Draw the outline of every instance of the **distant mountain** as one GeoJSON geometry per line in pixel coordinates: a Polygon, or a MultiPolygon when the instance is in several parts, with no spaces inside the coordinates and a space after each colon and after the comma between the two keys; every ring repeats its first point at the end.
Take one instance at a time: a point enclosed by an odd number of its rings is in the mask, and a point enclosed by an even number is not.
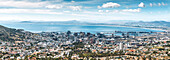
{"type": "Polygon", "coordinates": [[[80,22],[76,20],[73,20],[69,21],[22,21],[19,23],[78,23],[80,22]]]}
{"type": "Polygon", "coordinates": [[[170,25],[170,22],[164,21],[153,21],[149,22],[142,22],[145,23],[150,23],[155,24],[159,24],[162,25],[160,24],[166,25],[170,25]]]}
{"type": "Polygon", "coordinates": [[[123,24],[132,22],[136,22],[138,21],[130,20],[111,20],[109,21],[108,22],[108,23],[117,24],[123,24]]]}
{"type": "Polygon", "coordinates": [[[149,23],[161,24],[159,25],[165,25],[169,27],[170,27],[170,22],[164,21],[154,21],[152,22],[149,23]]]}
{"type": "Polygon", "coordinates": [[[22,21],[19,23],[33,23],[30,21],[22,21]]]}
{"type": "Polygon", "coordinates": [[[153,21],[151,22],[149,23],[170,23],[170,22],[162,21],[153,21]]]}
{"type": "Polygon", "coordinates": [[[148,22],[144,21],[140,21],[136,22],[130,22],[133,23],[166,23],[164,24],[169,23],[170,23],[170,22],[164,21],[152,21],[148,22]]]}
{"type": "Polygon", "coordinates": [[[111,25],[113,24],[105,23],[101,23],[89,22],[79,21],[75,20],[71,20],[69,21],[40,21],[42,22],[38,21],[37,22],[31,21],[22,21],[19,23],[35,23],[38,24],[36,23],[41,24],[64,24],[77,25],[111,25]]]}
{"type": "Polygon", "coordinates": [[[170,27],[170,22],[164,21],[152,21],[148,22],[142,21],[138,21],[140,22],[136,22],[126,23],[127,24],[132,25],[145,26],[149,26],[162,27],[170,27]]]}

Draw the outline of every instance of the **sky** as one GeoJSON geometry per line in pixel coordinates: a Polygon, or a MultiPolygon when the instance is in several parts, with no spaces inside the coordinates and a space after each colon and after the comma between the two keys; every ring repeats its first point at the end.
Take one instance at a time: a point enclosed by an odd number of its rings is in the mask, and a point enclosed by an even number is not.
{"type": "Polygon", "coordinates": [[[101,22],[105,21],[124,20],[145,21],[152,21],[159,20],[170,21],[170,0],[0,0],[0,21],[66,21],[73,20],[84,21],[101,22]]]}

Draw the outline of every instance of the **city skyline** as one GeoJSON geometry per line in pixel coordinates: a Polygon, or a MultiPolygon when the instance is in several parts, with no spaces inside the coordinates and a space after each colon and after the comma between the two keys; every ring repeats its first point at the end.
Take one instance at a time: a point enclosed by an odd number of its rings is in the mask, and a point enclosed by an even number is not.
{"type": "Polygon", "coordinates": [[[11,20],[20,21],[66,21],[70,20],[87,21],[99,21],[118,20],[125,20],[144,21],[151,21],[160,20],[169,21],[170,17],[168,17],[170,12],[169,13],[170,8],[169,5],[170,1],[166,0],[124,0],[103,0],[105,1],[99,0],[0,0],[0,21],[7,21],[11,20]]]}
{"type": "Polygon", "coordinates": [[[166,60],[170,59],[170,4],[170,0],[0,0],[0,60],[166,60]]]}

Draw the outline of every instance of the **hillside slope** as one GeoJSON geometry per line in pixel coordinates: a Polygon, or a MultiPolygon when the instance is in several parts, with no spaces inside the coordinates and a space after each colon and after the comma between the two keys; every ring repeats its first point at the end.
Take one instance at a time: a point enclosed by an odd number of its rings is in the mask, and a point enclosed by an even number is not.
{"type": "Polygon", "coordinates": [[[22,32],[23,30],[22,29],[18,29],[8,28],[1,25],[0,26],[0,40],[6,41],[10,41],[23,40],[24,38],[24,33],[22,32]]]}

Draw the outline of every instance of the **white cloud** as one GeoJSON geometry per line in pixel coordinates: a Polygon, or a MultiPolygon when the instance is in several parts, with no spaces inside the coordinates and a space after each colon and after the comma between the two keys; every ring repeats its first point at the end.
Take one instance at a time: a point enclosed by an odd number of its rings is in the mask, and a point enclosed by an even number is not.
{"type": "Polygon", "coordinates": [[[91,7],[83,7],[86,9],[93,8],[91,7]]]}
{"type": "MultiPolygon", "coordinates": [[[[84,16],[88,16],[90,15],[82,14],[76,14],[74,13],[70,15],[75,16],[81,16],[86,17],[84,16]]],[[[77,19],[76,18],[76,20],[77,20],[77,19]]]]}
{"type": "Polygon", "coordinates": [[[161,3],[158,3],[158,6],[161,6],[161,3]]]}
{"type": "Polygon", "coordinates": [[[76,16],[79,14],[70,14],[76,16]]]}
{"type": "Polygon", "coordinates": [[[1,1],[21,1],[34,2],[39,2],[43,1],[50,2],[62,2],[64,0],[0,0],[1,1]]]}
{"type": "Polygon", "coordinates": [[[111,12],[108,10],[106,10],[106,12],[111,12]]]}
{"type": "Polygon", "coordinates": [[[73,3],[75,3],[75,1],[70,1],[73,3]]]}
{"type": "Polygon", "coordinates": [[[164,6],[169,4],[166,3],[163,3],[162,1],[162,5],[164,6]]]}
{"type": "Polygon", "coordinates": [[[64,11],[62,12],[68,13],[71,11],[64,11]]]}
{"type": "Polygon", "coordinates": [[[100,11],[100,13],[104,11],[102,10],[98,10],[99,13],[100,11]]]}
{"type": "Polygon", "coordinates": [[[118,10],[114,10],[113,13],[118,13],[120,11],[118,10]]]}
{"type": "Polygon", "coordinates": [[[138,6],[139,7],[145,7],[145,5],[142,1],[138,6]]]}
{"type": "Polygon", "coordinates": [[[112,10],[114,11],[108,10],[98,10],[99,13],[118,13],[131,12],[141,12],[141,8],[136,8],[138,9],[129,9],[117,10],[112,10]]]}
{"type": "Polygon", "coordinates": [[[124,12],[140,12],[142,10],[139,8],[137,9],[127,9],[121,10],[124,12]]]}
{"type": "Polygon", "coordinates": [[[3,7],[16,7],[29,8],[42,7],[48,3],[46,2],[34,2],[20,1],[0,1],[0,6],[3,7]]]}
{"type": "Polygon", "coordinates": [[[103,7],[97,6],[97,8],[101,9],[103,7]]]}
{"type": "Polygon", "coordinates": [[[68,6],[68,8],[72,9],[74,11],[81,11],[82,9],[81,10],[82,6],[68,6]]]}
{"type": "Polygon", "coordinates": [[[120,7],[121,5],[117,3],[114,3],[110,2],[108,3],[101,5],[103,6],[98,6],[98,8],[111,8],[120,7]]]}
{"type": "Polygon", "coordinates": [[[48,5],[44,7],[47,7],[45,8],[55,9],[59,9],[63,8],[63,5],[48,5]]]}
{"type": "Polygon", "coordinates": [[[168,5],[167,3],[162,2],[162,4],[163,6],[168,5]]]}
{"type": "Polygon", "coordinates": [[[0,13],[31,13],[35,14],[33,13],[38,14],[63,14],[60,12],[54,12],[50,10],[46,10],[38,9],[0,9],[0,13]]]}
{"type": "Polygon", "coordinates": [[[153,5],[151,2],[150,4],[151,8],[153,5]]]}
{"type": "Polygon", "coordinates": [[[162,1],[162,5],[165,6],[166,4],[165,5],[162,1]]]}
{"type": "Polygon", "coordinates": [[[163,2],[161,3],[156,3],[158,4],[154,3],[150,3],[151,8],[153,6],[166,6],[168,4],[163,2]]]}
{"type": "Polygon", "coordinates": [[[156,6],[158,4],[154,3],[153,2],[153,6],[156,6]]]}

